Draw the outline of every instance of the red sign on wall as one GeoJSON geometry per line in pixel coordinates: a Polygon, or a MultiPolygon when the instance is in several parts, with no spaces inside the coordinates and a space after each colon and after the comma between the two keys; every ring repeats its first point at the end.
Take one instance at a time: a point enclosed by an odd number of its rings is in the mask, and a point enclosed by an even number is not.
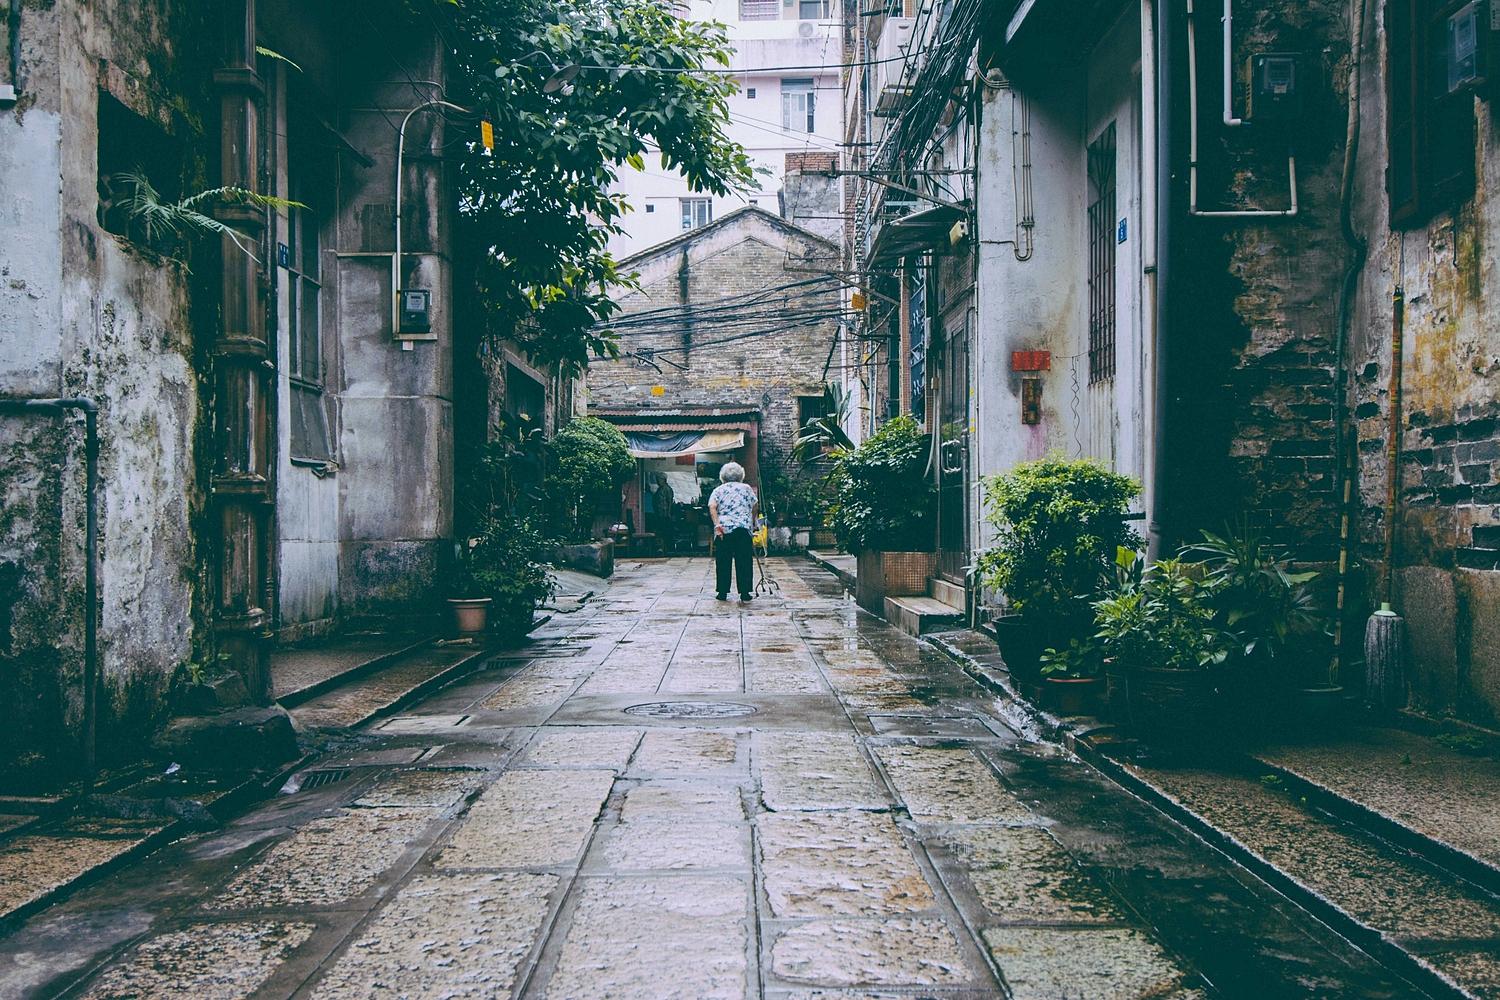
{"type": "Polygon", "coordinates": [[[1051,365],[1051,356],[1050,351],[1018,351],[1011,354],[1011,368],[1013,372],[1027,372],[1050,371],[1051,365]]]}

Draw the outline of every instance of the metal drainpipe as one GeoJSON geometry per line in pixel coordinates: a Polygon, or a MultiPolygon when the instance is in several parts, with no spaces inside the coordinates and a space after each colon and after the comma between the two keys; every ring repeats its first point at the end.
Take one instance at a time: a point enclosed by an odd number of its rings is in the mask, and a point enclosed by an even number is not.
{"type": "Polygon", "coordinates": [[[9,55],[9,76],[10,92],[0,98],[7,103],[17,102],[22,97],[23,89],[20,77],[21,53],[21,40],[20,33],[22,13],[22,0],[10,0],[8,19],[9,55]]]}
{"type": "Polygon", "coordinates": [[[73,409],[83,412],[85,420],[85,453],[86,475],[85,602],[87,610],[85,621],[84,706],[84,762],[87,775],[92,776],[96,769],[96,753],[98,669],[97,642],[100,615],[97,584],[98,556],[97,518],[98,504],[98,454],[97,405],[91,400],[78,397],[0,399],[0,412],[40,412],[51,413],[73,409]]]}
{"type": "Polygon", "coordinates": [[[1169,373],[1172,295],[1173,223],[1176,212],[1174,192],[1173,102],[1174,66],[1172,58],[1171,3],[1157,2],[1153,11],[1155,28],[1157,157],[1156,321],[1153,447],[1153,506],[1149,528],[1151,557],[1159,555],[1167,544],[1175,520],[1168,456],[1171,379],[1169,373]]]}

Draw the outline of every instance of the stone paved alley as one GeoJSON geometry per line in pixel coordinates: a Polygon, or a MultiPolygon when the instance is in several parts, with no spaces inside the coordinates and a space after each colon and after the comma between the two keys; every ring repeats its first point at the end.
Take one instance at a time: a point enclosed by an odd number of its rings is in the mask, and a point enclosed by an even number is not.
{"type": "Polygon", "coordinates": [[[985,692],[939,652],[858,611],[831,575],[807,562],[771,560],[778,591],[747,606],[712,600],[710,563],[696,559],[625,564],[603,598],[543,626],[532,644],[343,744],[287,790],[221,829],[186,839],[41,913],[0,943],[0,995],[102,998],[368,997],[731,998],[979,998],[1398,997],[1417,993],[1055,745],[1026,742],[1001,725],[985,692]]]}

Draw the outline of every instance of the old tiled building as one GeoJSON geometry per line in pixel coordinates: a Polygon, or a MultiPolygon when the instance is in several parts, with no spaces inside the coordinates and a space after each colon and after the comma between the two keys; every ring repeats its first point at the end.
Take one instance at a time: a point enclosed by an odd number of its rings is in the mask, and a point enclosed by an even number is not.
{"type": "Polygon", "coordinates": [[[638,477],[624,487],[624,505],[633,527],[669,534],[682,544],[705,542],[704,518],[672,510],[676,505],[702,506],[705,487],[717,483],[717,468],[730,459],[744,464],[751,484],[760,485],[765,460],[795,474],[792,448],[802,422],[821,412],[844,298],[840,284],[826,273],[838,253],[836,245],[753,205],[624,260],[623,270],[639,272],[640,291],[625,298],[611,326],[620,337],[620,358],[592,362],[588,375],[589,412],[611,421],[627,433],[638,460],[638,477]],[[660,504],[664,486],[671,491],[672,505],[660,504]]]}
{"type": "Polygon", "coordinates": [[[444,151],[463,127],[439,114],[447,60],[434,23],[397,3],[305,5],[265,0],[221,4],[82,2],[13,5],[4,52],[15,53],[0,91],[0,166],[7,206],[0,219],[0,415],[0,495],[0,696],[12,710],[0,763],[98,743],[100,748],[144,737],[168,708],[167,689],[191,661],[239,669],[254,700],[267,698],[266,654],[272,643],[323,633],[356,614],[424,608],[451,547],[453,456],[452,231],[458,198],[444,151]],[[269,209],[242,199],[199,201],[234,233],[148,233],[129,202],[139,185],[125,175],[144,177],[168,205],[224,184],[298,203],[269,209]],[[86,447],[77,410],[23,409],[20,400],[78,398],[98,409],[98,655],[86,650],[86,447]],[[403,194],[401,266],[392,268],[398,183],[403,194]],[[427,292],[400,311],[394,288],[427,292]]]}
{"type": "MultiPolygon", "coordinates": [[[[1488,75],[1498,43],[1482,4],[1375,1],[1252,4],[1203,1],[958,3],[867,12],[849,32],[848,136],[858,150],[847,249],[870,296],[860,334],[887,346],[850,379],[878,400],[875,417],[901,410],[959,426],[967,483],[1046,453],[1093,457],[1142,479],[1149,534],[1158,553],[1243,515],[1335,578],[1341,559],[1349,565],[1340,682],[1357,692],[1359,641],[1367,611],[1387,599],[1407,618],[1409,705],[1491,724],[1500,716],[1500,656],[1491,623],[1500,617],[1500,450],[1495,321],[1482,306],[1494,276],[1485,251],[1498,235],[1489,196],[1498,176],[1488,75]],[[955,376],[940,311],[965,256],[978,260],[965,397],[934,415],[923,406],[955,376]],[[1398,426],[1399,472],[1393,495],[1388,470],[1392,414],[1398,426]]],[[[966,551],[984,545],[986,529],[970,505],[966,551]]],[[[1330,679],[1314,664],[1308,683],[1330,679]]]]}

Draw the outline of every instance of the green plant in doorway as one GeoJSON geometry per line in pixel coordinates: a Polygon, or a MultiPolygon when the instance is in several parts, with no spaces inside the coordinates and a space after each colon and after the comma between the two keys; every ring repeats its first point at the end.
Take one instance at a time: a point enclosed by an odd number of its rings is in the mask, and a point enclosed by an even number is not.
{"type": "Polygon", "coordinates": [[[1216,625],[1213,597],[1220,584],[1210,579],[1200,579],[1179,559],[1163,559],[1145,569],[1138,581],[1130,580],[1094,604],[1096,634],[1103,656],[1111,659],[1125,672],[1148,669],[1191,671],[1205,670],[1224,663],[1229,654],[1229,637],[1216,625]]]}
{"type": "Polygon", "coordinates": [[[1264,534],[1242,520],[1221,535],[1203,531],[1203,541],[1182,548],[1179,557],[1198,562],[1213,587],[1213,600],[1218,626],[1235,638],[1238,652],[1247,661],[1274,661],[1285,657],[1298,641],[1320,632],[1326,623],[1312,585],[1320,574],[1312,571],[1296,571],[1288,550],[1269,541],[1264,534]]]}
{"type": "Polygon", "coordinates": [[[891,551],[929,551],[933,545],[936,490],[929,477],[930,440],[914,419],[904,416],[890,419],[875,435],[853,450],[840,455],[830,476],[833,526],[841,545],[848,551],[876,550],[891,551]]]}

